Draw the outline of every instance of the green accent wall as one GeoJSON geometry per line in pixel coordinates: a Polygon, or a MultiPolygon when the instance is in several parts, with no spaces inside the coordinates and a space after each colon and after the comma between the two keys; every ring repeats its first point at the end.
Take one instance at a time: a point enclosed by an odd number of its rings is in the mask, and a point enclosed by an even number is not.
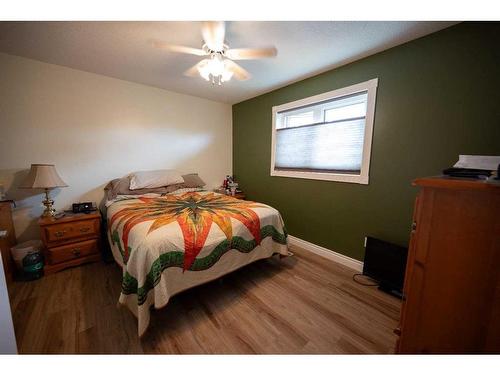
{"type": "Polygon", "coordinates": [[[362,260],[364,255],[363,242],[366,234],[407,246],[416,189],[410,183],[417,177],[437,175],[445,168],[452,166],[460,154],[500,155],[500,23],[462,23],[452,27],[377,54],[234,105],[233,110],[233,165],[234,175],[249,199],[266,203],[278,209],[283,217],[289,234],[357,259],[362,260]],[[270,176],[272,107],[278,105],[372,79],[379,78],[376,105],[369,185],[312,180],[270,176]]]}

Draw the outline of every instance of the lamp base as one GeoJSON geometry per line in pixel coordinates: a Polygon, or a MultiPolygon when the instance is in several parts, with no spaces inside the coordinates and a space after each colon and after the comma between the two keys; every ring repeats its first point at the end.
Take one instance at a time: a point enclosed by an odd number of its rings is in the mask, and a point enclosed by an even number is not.
{"type": "Polygon", "coordinates": [[[42,217],[54,217],[56,213],[56,211],[53,207],[54,202],[49,196],[49,189],[45,189],[45,200],[42,202],[46,207],[42,214],[42,217]]]}

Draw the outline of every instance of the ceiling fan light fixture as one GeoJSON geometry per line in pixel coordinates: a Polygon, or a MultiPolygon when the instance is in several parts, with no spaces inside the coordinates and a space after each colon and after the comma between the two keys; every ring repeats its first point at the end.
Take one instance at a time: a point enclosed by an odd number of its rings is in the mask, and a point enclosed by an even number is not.
{"type": "Polygon", "coordinates": [[[227,66],[226,61],[220,53],[213,53],[209,59],[202,60],[198,66],[198,71],[201,77],[208,81],[210,81],[214,84],[220,85],[224,82],[228,81],[233,77],[233,73],[227,66]]]}
{"type": "Polygon", "coordinates": [[[225,64],[221,54],[217,53],[213,53],[215,54],[212,54],[211,58],[208,64],[212,75],[217,76],[221,76],[222,74],[225,70],[225,64]]]}

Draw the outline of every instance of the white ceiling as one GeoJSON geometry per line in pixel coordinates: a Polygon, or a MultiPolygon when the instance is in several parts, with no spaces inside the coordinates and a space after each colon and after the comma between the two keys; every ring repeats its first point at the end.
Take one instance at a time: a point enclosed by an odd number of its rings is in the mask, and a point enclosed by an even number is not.
{"type": "Polygon", "coordinates": [[[178,92],[229,103],[236,103],[299,80],[409,41],[447,27],[457,22],[319,22],[311,21],[289,22],[237,22],[226,22],[226,41],[231,48],[275,45],[278,50],[278,57],[271,59],[238,62],[253,75],[250,80],[242,82],[233,80],[220,86],[215,86],[198,77],[190,78],[183,76],[184,71],[199,61],[200,57],[173,53],[152,48],[148,42],[152,38],[174,44],[201,47],[202,41],[199,22],[0,22],[0,52],[12,54],[178,92]]]}

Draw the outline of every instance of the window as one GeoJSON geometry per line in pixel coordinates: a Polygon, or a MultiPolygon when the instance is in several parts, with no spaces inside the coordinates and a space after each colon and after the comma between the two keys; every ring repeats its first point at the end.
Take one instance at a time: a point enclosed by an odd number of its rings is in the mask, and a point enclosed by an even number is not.
{"type": "Polygon", "coordinates": [[[348,182],[364,184],[368,184],[369,166],[376,94],[378,78],[366,82],[278,106],[273,108],[271,176],[278,176],[348,182]]]}

